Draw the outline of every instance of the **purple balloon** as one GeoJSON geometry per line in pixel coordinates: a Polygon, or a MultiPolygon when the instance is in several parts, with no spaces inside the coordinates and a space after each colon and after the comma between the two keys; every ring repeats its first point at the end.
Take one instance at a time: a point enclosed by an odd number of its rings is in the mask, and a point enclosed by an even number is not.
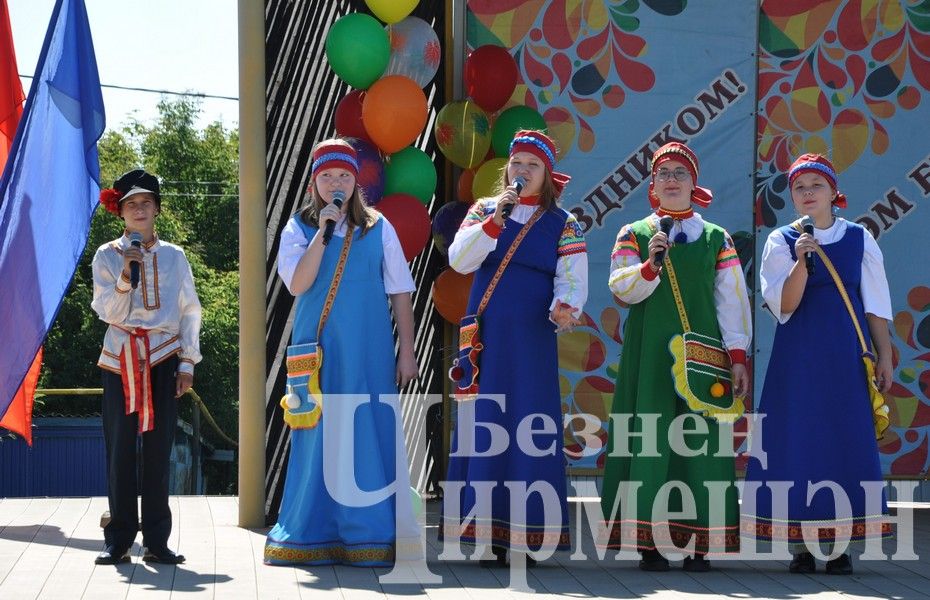
{"type": "Polygon", "coordinates": [[[372,206],[376,204],[382,199],[385,183],[384,167],[380,151],[372,143],[356,138],[348,138],[349,143],[356,149],[359,166],[358,184],[362,187],[367,204],[372,206]]]}
{"type": "Polygon", "coordinates": [[[448,253],[448,248],[471,206],[472,205],[462,202],[456,201],[452,201],[447,203],[438,210],[432,221],[432,229],[434,242],[438,250],[444,255],[448,253]]]}

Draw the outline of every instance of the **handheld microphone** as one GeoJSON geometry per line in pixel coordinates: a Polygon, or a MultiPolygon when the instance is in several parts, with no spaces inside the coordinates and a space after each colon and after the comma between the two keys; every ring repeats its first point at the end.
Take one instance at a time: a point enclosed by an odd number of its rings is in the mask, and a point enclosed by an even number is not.
{"type": "MultiPolygon", "coordinates": [[[[811,235],[814,233],[814,226],[810,216],[804,216],[801,223],[804,233],[811,235]]],[[[813,252],[807,252],[805,258],[805,264],[807,272],[809,276],[814,274],[814,265],[813,252]]]]}
{"type": "MultiPolygon", "coordinates": [[[[130,282],[133,289],[137,289],[140,279],[140,264],[137,260],[130,262],[130,282]]],[[[141,248],[143,238],[141,233],[137,232],[131,232],[129,235],[130,244],[134,247],[141,248]]]]}
{"type": "MultiPolygon", "coordinates": [[[[674,224],[674,219],[669,216],[664,216],[660,218],[659,223],[660,231],[664,233],[668,236],[670,233],[674,224]]],[[[657,267],[660,266],[664,259],[666,250],[662,250],[657,252],[654,258],[654,263],[657,267]]]]}
{"type": "MultiPolygon", "coordinates": [[[[335,227],[335,221],[328,221],[323,235],[323,246],[327,245],[332,239],[335,227]]],[[[342,204],[345,199],[345,194],[340,190],[335,190],[332,195],[332,204],[341,209],[342,204]]]]}
{"type": "MultiPolygon", "coordinates": [[[[526,184],[525,177],[519,176],[514,179],[513,184],[518,195],[521,193],[526,184]]],[[[505,220],[510,217],[513,210],[514,205],[512,204],[506,206],[502,208],[501,215],[505,220]]]]}

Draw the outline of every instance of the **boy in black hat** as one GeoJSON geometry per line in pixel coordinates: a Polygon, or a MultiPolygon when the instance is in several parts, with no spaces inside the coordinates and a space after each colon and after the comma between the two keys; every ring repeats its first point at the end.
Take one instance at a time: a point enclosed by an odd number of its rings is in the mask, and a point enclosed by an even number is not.
{"type": "Polygon", "coordinates": [[[162,207],[158,178],[140,169],[126,173],[114,182],[113,188],[101,190],[101,204],[125,223],[123,236],[99,247],[93,260],[94,293],[92,307],[109,326],[98,363],[102,370],[104,393],[102,411],[107,458],[109,508],[111,519],[104,529],[105,549],[96,559],[96,564],[117,564],[130,561],[129,552],[139,529],[137,495],[141,489],[143,544],[146,548],[143,561],[179,565],[185,558],[167,548],[173,519],[168,504],[168,469],[177,418],[176,399],[192,387],[194,364],[200,361],[199,338],[201,310],[188,260],[180,247],[157,239],[154,222],[162,207]],[[142,435],[142,468],[138,470],[141,481],[137,481],[137,438],[142,435]]]}

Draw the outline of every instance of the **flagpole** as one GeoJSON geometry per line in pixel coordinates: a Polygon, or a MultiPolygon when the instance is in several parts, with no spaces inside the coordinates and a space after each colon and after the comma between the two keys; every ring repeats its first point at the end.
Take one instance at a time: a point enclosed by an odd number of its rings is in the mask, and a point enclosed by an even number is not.
{"type": "Polygon", "coordinates": [[[265,78],[264,3],[253,0],[238,0],[240,144],[239,172],[240,186],[239,219],[240,295],[239,390],[239,527],[263,527],[265,523],[264,483],[265,479],[265,284],[266,280],[265,265],[266,254],[265,241],[266,174],[265,167],[265,78]]]}

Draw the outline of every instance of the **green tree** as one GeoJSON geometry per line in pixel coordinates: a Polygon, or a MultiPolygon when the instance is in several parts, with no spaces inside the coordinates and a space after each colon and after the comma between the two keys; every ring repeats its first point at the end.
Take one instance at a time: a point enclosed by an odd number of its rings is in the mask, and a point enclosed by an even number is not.
{"type": "MultiPolygon", "coordinates": [[[[195,371],[195,387],[223,430],[235,438],[238,410],[238,246],[235,235],[238,230],[238,132],[214,123],[200,131],[194,126],[200,111],[199,102],[186,98],[160,101],[158,121],[150,127],[134,120],[117,131],[108,130],[98,143],[102,187],[108,187],[124,172],[141,166],[162,179],[162,211],[155,224],[159,238],[183,246],[190,262],[203,308],[201,347],[204,358],[195,371]]],[[[46,341],[41,387],[56,388],[100,387],[100,373],[96,365],[106,326],[90,308],[93,291],[91,262],[97,247],[121,235],[123,222],[99,207],[92,221],[87,245],[56,321],[46,341]]],[[[36,416],[61,414],[82,415],[99,413],[100,396],[87,398],[67,397],[47,397],[37,402],[36,416]]],[[[222,480],[208,477],[211,493],[233,493],[235,484],[230,477],[222,480]]],[[[191,419],[191,402],[181,403],[181,417],[191,419]]],[[[217,447],[227,446],[218,437],[214,437],[217,447]]],[[[206,437],[212,433],[204,427],[206,437]]]]}

